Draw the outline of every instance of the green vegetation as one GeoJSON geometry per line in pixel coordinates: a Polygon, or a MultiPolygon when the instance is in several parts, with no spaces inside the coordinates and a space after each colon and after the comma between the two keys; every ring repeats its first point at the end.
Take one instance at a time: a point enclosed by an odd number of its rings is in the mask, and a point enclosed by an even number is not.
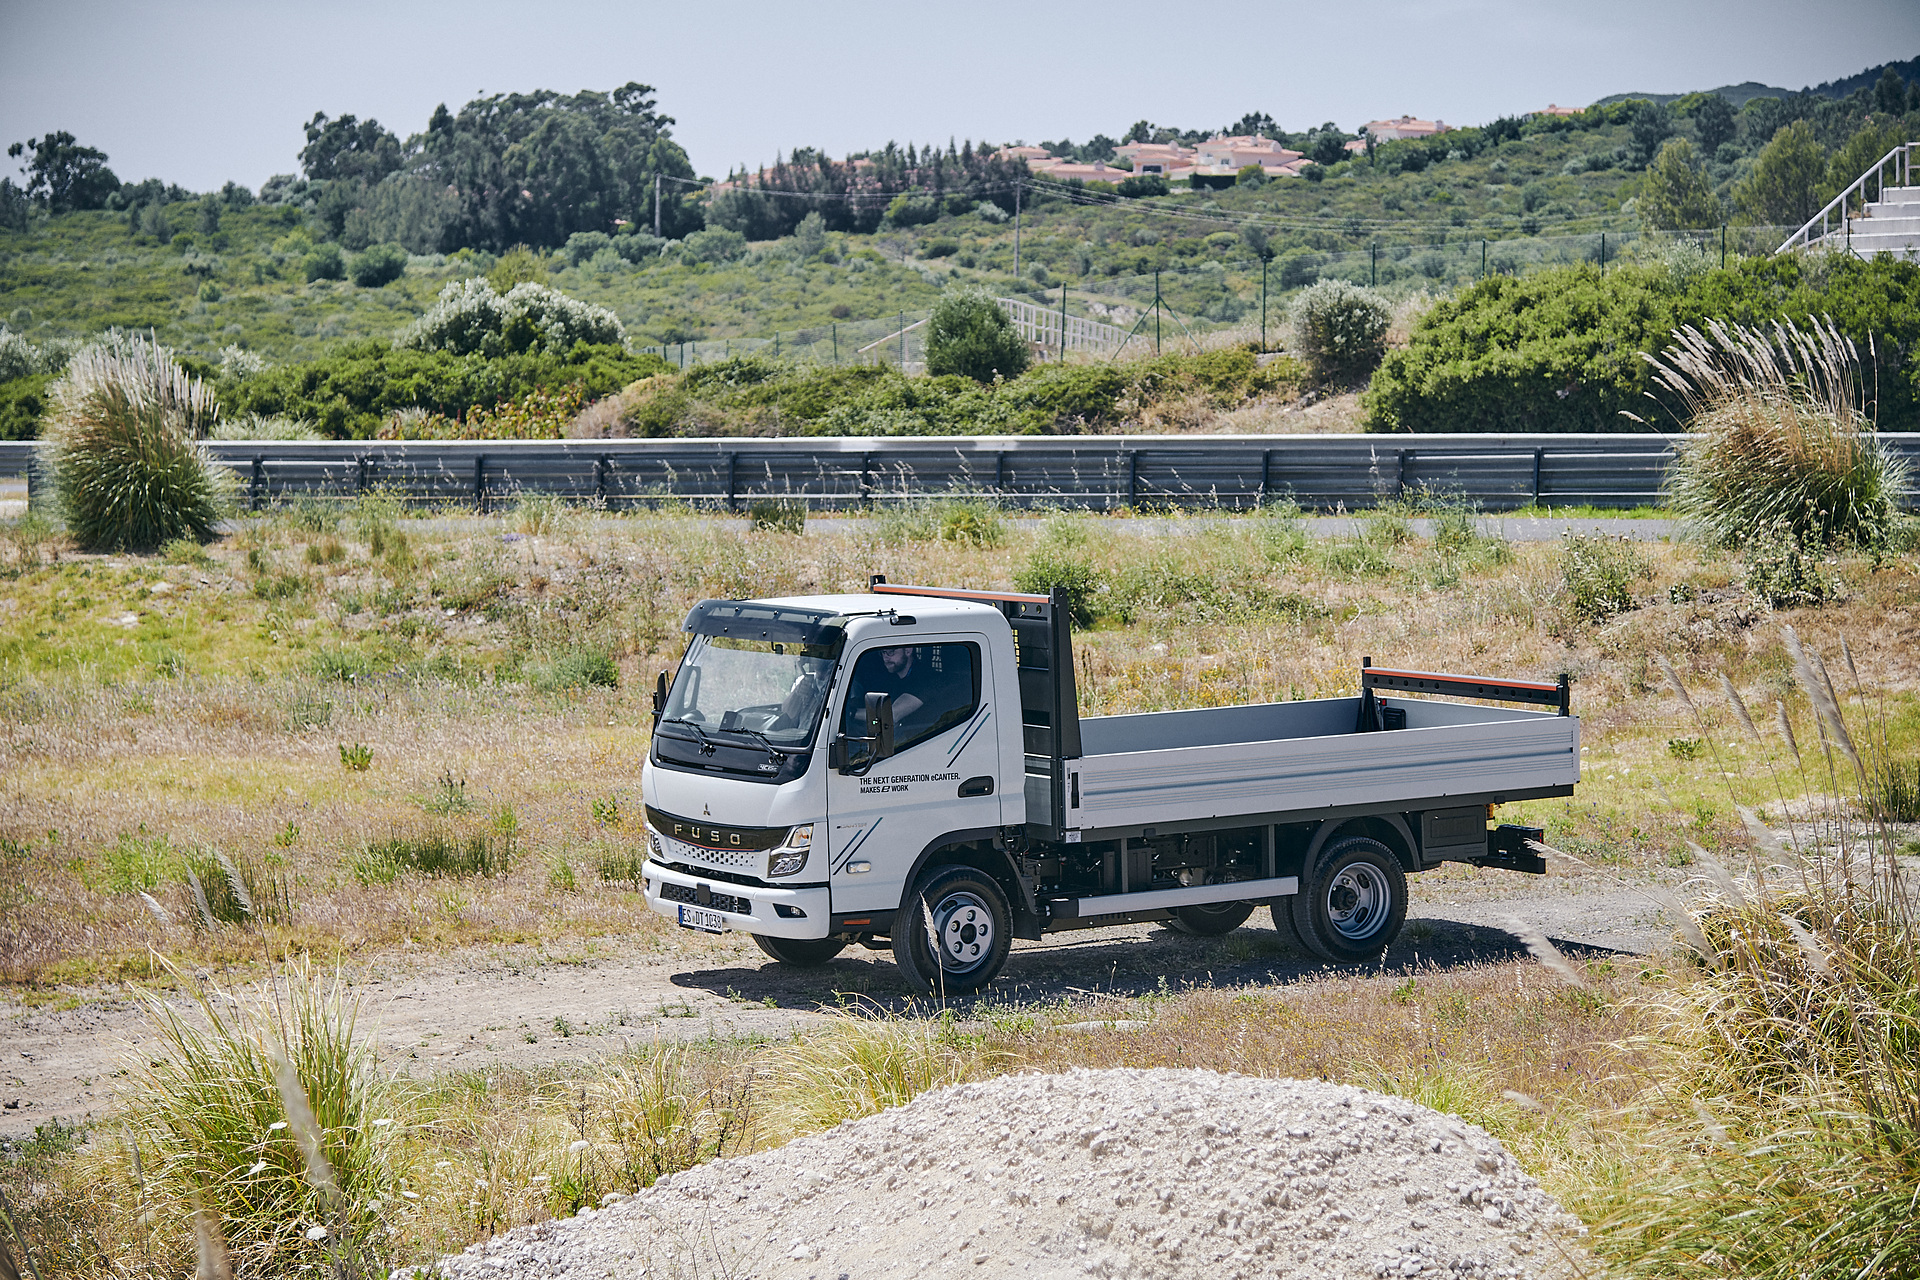
{"type": "Polygon", "coordinates": [[[758,356],[734,357],[643,380],[595,412],[614,430],[640,438],[691,435],[905,435],[1074,433],[1200,405],[1224,409],[1297,388],[1302,380],[1299,364],[1283,359],[1261,364],[1249,348],[1241,346],[1122,363],[1047,364],[1016,379],[985,385],[957,375],[911,377],[887,365],[821,366],[777,362],[758,356]]]}
{"type": "Polygon", "coordinates": [[[1387,352],[1387,334],[1392,315],[1390,306],[1374,292],[1336,280],[1326,280],[1307,287],[1296,297],[1291,308],[1292,350],[1304,361],[1311,376],[1318,382],[1348,385],[1366,382],[1387,352]]]}
{"type": "Polygon", "coordinates": [[[1814,321],[1804,331],[1790,322],[1771,331],[1709,324],[1707,336],[1685,327],[1655,369],[1662,384],[1679,397],[1697,438],[1684,448],[1668,482],[1674,511],[1725,547],[1771,538],[1820,549],[1839,541],[1875,549],[1892,545],[1899,527],[1906,470],[1874,435],[1872,423],[1860,406],[1861,380],[1856,350],[1831,325],[1814,321]]]}
{"type": "Polygon", "coordinates": [[[1724,269],[1714,268],[1704,255],[1683,246],[1663,265],[1557,267],[1519,278],[1491,277],[1434,306],[1415,323],[1407,347],[1388,353],[1365,398],[1373,429],[1396,431],[1608,431],[1677,428],[1684,411],[1646,393],[1653,388],[1644,354],[1663,350],[1673,330],[1711,318],[1752,327],[1786,319],[1805,325],[1825,316],[1876,365],[1861,371],[1878,385],[1876,420],[1880,430],[1920,429],[1920,265],[1882,257],[1869,262],[1847,257],[1745,259],[1724,269]]]}
{"type": "Polygon", "coordinates": [[[960,376],[984,383],[1016,378],[1025,372],[1031,360],[1028,345],[1015,330],[1004,308],[982,290],[948,290],[935,305],[929,319],[926,346],[926,370],[931,376],[960,376]]]}
{"type": "Polygon", "coordinates": [[[214,418],[215,404],[208,388],[176,366],[166,350],[136,336],[122,342],[98,344],[77,353],[51,391],[55,407],[50,436],[55,487],[63,519],[81,546],[97,550],[150,550],[180,538],[211,539],[232,485],[230,472],[212,461],[197,441],[214,418]]]}

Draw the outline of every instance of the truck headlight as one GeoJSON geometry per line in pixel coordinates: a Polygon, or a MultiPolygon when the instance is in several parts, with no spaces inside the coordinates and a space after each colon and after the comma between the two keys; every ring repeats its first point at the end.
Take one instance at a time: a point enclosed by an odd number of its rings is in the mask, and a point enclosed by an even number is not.
{"type": "Polygon", "coordinates": [[[813,825],[807,824],[792,829],[781,846],[771,852],[768,868],[769,878],[797,875],[806,866],[810,854],[813,835],[813,825]]]}

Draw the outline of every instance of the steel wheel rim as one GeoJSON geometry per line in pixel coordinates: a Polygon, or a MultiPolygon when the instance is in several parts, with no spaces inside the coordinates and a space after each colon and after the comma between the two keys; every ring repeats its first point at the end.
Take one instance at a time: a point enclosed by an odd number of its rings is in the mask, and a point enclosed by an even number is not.
{"type": "Polygon", "coordinates": [[[1387,878],[1380,868],[1368,862],[1356,862],[1343,868],[1330,880],[1326,892],[1326,907],[1329,920],[1335,931],[1350,941],[1363,941],[1378,933],[1385,924],[1391,901],[1391,892],[1387,878]]]}
{"type": "Polygon", "coordinates": [[[980,966],[991,958],[996,940],[994,916],[990,905],[979,894],[962,890],[945,895],[933,909],[935,932],[939,940],[938,956],[941,965],[947,972],[964,972],[980,966]]]}

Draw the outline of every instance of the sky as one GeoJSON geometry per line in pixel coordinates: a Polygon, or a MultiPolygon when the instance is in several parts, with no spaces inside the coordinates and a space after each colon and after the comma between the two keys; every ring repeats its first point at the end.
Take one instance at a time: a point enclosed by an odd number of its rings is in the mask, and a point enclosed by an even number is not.
{"type": "Polygon", "coordinates": [[[63,129],[106,152],[123,181],[155,176],[197,191],[296,171],[303,125],[316,111],[376,118],[403,138],[423,129],[432,108],[499,91],[609,89],[635,79],[650,86],[701,175],[760,165],[800,145],[839,155],[895,142],[1117,138],[1136,120],[1209,129],[1261,110],[1289,130],[1409,114],[1461,125],[1625,91],[1680,92],[1752,80],[1795,89],[1920,54],[1920,3],[1906,0],[1608,0],[1374,0],[1361,4],[1187,0],[1186,4],[975,0],[968,4],[693,2],[582,0],[267,4],[222,0],[135,4],[117,0],[0,0],[0,144],[63,129]]]}

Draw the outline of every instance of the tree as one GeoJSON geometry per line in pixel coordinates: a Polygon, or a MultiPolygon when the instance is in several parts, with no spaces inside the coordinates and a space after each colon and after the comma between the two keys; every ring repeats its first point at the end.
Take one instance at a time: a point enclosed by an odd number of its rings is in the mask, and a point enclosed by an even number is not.
{"type": "Polygon", "coordinates": [[[1907,83],[1892,66],[1887,66],[1874,88],[1874,105],[1876,110],[1886,114],[1899,115],[1906,110],[1909,100],[1907,83]]]}
{"type": "Polygon", "coordinates": [[[1150,173],[1132,175],[1120,181],[1116,189],[1118,194],[1124,198],[1154,197],[1168,195],[1170,189],[1166,180],[1162,175],[1150,173]]]}
{"type": "Polygon", "coordinates": [[[404,274],[407,263],[407,253],[400,246],[392,244],[374,244],[353,259],[349,268],[349,275],[355,285],[364,288],[377,288],[397,280],[404,274]]]}
{"type": "Polygon", "coordinates": [[[1635,105],[1630,124],[1630,138],[1635,166],[1644,166],[1653,159],[1662,144],[1673,132],[1671,112],[1663,105],[1643,99],[1635,105]]]}
{"type": "Polygon", "coordinates": [[[936,303],[929,321],[925,351],[929,375],[959,375],[987,384],[997,377],[1011,379],[1025,372],[1031,358],[1026,344],[999,303],[982,290],[966,289],[945,292],[936,303]]]}
{"type": "Polygon", "coordinates": [[[1908,139],[1898,120],[1878,120],[1870,116],[1845,144],[1836,150],[1829,160],[1821,193],[1822,200],[1830,198],[1859,178],[1894,148],[1908,139]]]}
{"type": "Polygon", "coordinates": [[[1225,130],[1228,135],[1239,136],[1268,136],[1279,131],[1274,119],[1269,114],[1255,111],[1244,114],[1240,120],[1225,130]]]}
{"type": "Polygon", "coordinates": [[[303,169],[309,179],[355,178],[369,184],[376,183],[402,167],[401,145],[398,138],[372,118],[362,122],[350,114],[331,120],[322,112],[317,112],[304,128],[307,144],[299,154],[303,169]]]}
{"type": "Polygon", "coordinates": [[[107,155],[97,149],[79,145],[74,135],[63,130],[9,146],[7,155],[16,158],[28,153],[26,195],[56,213],[101,208],[119,190],[119,180],[106,165],[107,155]]]}
{"type": "Polygon", "coordinates": [[[1828,158],[1807,121],[1799,119],[1781,128],[1760,152],[1748,177],[1735,189],[1735,202],[1759,224],[1799,227],[1819,211],[1828,158]]]}
{"type": "Polygon", "coordinates": [[[1347,158],[1345,147],[1348,137],[1339,131],[1322,129],[1314,134],[1307,149],[1309,158],[1323,167],[1330,167],[1347,158]]]}
{"type": "Polygon", "coordinates": [[[1731,103],[1720,94],[1707,94],[1696,108],[1693,117],[1702,153],[1706,157],[1713,157],[1722,145],[1733,140],[1738,128],[1731,103]]]}
{"type": "Polygon", "coordinates": [[[1293,349],[1306,363],[1316,382],[1349,385],[1365,382],[1385,355],[1393,308],[1376,292],[1338,280],[1323,280],[1306,288],[1295,300],[1290,313],[1293,349]]]}
{"type": "Polygon", "coordinates": [[[1709,184],[1695,163],[1692,145],[1684,137],[1667,141],[1647,170],[1639,200],[1640,215],[1648,225],[1660,230],[1695,229],[1718,225],[1721,219],[1720,205],[1709,184]]]}

